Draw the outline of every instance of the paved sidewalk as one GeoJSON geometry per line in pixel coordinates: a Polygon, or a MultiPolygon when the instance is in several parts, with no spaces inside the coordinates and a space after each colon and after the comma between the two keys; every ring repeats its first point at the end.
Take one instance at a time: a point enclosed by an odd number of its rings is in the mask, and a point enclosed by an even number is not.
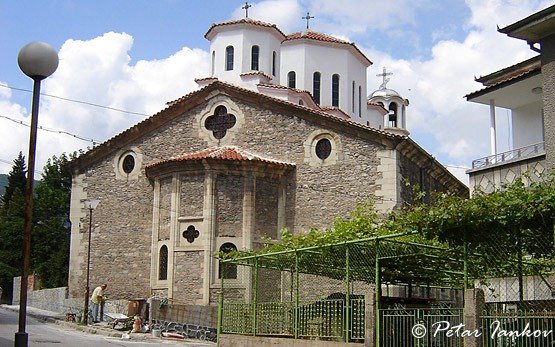
{"type": "MultiPolygon", "coordinates": [[[[44,322],[51,323],[86,333],[121,338],[125,334],[129,336],[128,340],[141,341],[147,341],[152,342],[156,341],[173,342],[182,346],[191,347],[213,347],[217,344],[210,342],[187,339],[179,339],[154,337],[149,333],[130,333],[127,331],[119,331],[111,328],[108,322],[103,322],[85,326],[77,323],[65,321],[65,315],[60,313],[38,309],[31,307],[27,307],[27,315],[44,322]]],[[[0,308],[11,310],[17,312],[19,311],[19,305],[9,305],[1,304],[0,308]]]]}

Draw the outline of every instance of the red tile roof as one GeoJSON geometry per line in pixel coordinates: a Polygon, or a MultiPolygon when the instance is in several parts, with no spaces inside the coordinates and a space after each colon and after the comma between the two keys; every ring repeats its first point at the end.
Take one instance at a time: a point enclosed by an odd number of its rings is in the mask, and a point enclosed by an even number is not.
{"type": "Polygon", "coordinates": [[[371,65],[372,63],[353,42],[349,42],[329,35],[317,32],[310,30],[305,30],[305,31],[294,33],[286,36],[285,40],[281,41],[284,42],[305,39],[323,42],[340,44],[349,46],[354,49],[367,64],[371,65]]]}
{"type": "Polygon", "coordinates": [[[221,27],[230,25],[245,24],[275,29],[281,36],[286,37],[286,35],[274,24],[252,19],[253,18],[242,18],[244,19],[233,20],[225,22],[219,23],[213,23],[204,36],[207,40],[210,33],[213,29],[221,27]]]}
{"type": "Polygon", "coordinates": [[[307,31],[298,32],[288,35],[284,41],[286,41],[305,38],[319,41],[339,43],[343,44],[347,44],[349,45],[353,43],[328,35],[310,30],[305,30],[307,31]]]}
{"type": "Polygon", "coordinates": [[[475,79],[476,81],[481,83],[485,86],[491,86],[499,84],[521,76],[529,72],[536,70],[541,69],[541,65],[540,56],[539,55],[513,65],[481,77],[475,79]]]}
{"type": "Polygon", "coordinates": [[[541,63],[538,55],[535,57],[530,59],[493,73],[476,79],[477,82],[480,82],[486,87],[468,94],[464,97],[468,100],[481,96],[495,90],[502,88],[511,84],[534,76],[541,73],[541,63]]]}
{"type": "Polygon", "coordinates": [[[249,72],[241,73],[240,76],[254,76],[259,75],[264,77],[268,79],[268,80],[272,80],[272,77],[268,75],[261,71],[251,71],[249,72]]]}
{"type": "Polygon", "coordinates": [[[262,157],[251,153],[234,146],[226,146],[222,147],[215,147],[202,150],[197,152],[189,153],[179,156],[172,157],[168,159],[161,160],[147,165],[147,169],[166,163],[192,161],[200,161],[209,159],[216,160],[241,161],[256,162],[288,167],[293,167],[295,164],[262,157]]]}
{"type": "Polygon", "coordinates": [[[267,88],[276,89],[290,90],[299,93],[306,93],[311,94],[309,91],[302,89],[291,88],[286,86],[276,84],[260,83],[256,85],[267,88]]]}

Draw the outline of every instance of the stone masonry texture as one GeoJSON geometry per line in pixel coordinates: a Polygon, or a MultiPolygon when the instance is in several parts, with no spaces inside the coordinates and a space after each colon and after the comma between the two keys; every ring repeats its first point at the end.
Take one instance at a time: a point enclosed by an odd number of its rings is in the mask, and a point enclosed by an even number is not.
{"type": "MultiPolygon", "coordinates": [[[[173,275],[172,288],[156,287],[156,293],[164,293],[197,304],[208,291],[211,303],[217,301],[217,278],[212,272],[217,266],[206,264],[206,249],[174,249],[180,236],[176,221],[180,217],[207,217],[206,179],[209,171],[178,175],[179,181],[172,180],[171,175],[155,178],[160,181],[159,221],[153,222],[154,180],[145,175],[146,165],[162,160],[212,147],[217,144],[200,135],[200,116],[212,98],[222,98],[234,104],[242,115],[242,121],[229,131],[232,140],[221,139],[220,145],[233,145],[266,158],[294,164],[294,168],[279,179],[272,173],[257,172],[254,192],[253,235],[246,235],[244,215],[245,174],[222,171],[214,174],[214,238],[209,251],[210,255],[217,251],[218,237],[252,239],[251,245],[238,243],[238,248],[252,247],[256,241],[254,236],[278,237],[278,223],[295,233],[302,233],[313,227],[328,228],[337,216],[345,216],[359,203],[374,198],[383,174],[376,169],[380,163],[377,153],[387,147],[383,142],[371,140],[368,136],[358,136],[356,131],[345,131],[338,125],[324,126],[318,118],[297,117],[294,108],[268,108],[264,100],[256,104],[238,97],[230,97],[215,90],[203,103],[167,120],[148,120],[159,124],[136,139],[119,145],[118,151],[137,148],[143,157],[138,178],[122,179],[116,176],[117,151],[108,149],[104,155],[75,174],[84,174],[81,188],[81,199],[92,198],[102,200],[94,214],[91,248],[91,287],[106,282],[112,296],[125,299],[151,296],[151,264],[157,255],[150,252],[153,245],[153,226],[160,225],[155,232],[159,240],[175,240],[169,246],[173,275]],[[334,135],[341,143],[338,162],[331,165],[309,165],[303,144],[313,132],[323,129],[334,135]],[[283,221],[278,220],[278,197],[283,188],[283,221]],[[210,267],[210,278],[205,278],[206,266],[210,267]]],[[[71,252],[76,258],[71,261],[69,294],[72,298],[80,296],[84,287],[87,243],[84,236],[71,252]]],[[[407,177],[420,172],[417,164],[405,164],[407,177]]],[[[88,232],[87,218],[71,222],[80,226],[79,233],[88,232]]],[[[430,188],[444,188],[428,177],[422,177],[430,188]]],[[[236,293],[241,296],[245,289],[239,286],[236,293]]],[[[400,187],[401,182],[390,182],[392,186],[400,187]]],[[[381,209],[381,202],[376,200],[376,209],[381,209]]]]}

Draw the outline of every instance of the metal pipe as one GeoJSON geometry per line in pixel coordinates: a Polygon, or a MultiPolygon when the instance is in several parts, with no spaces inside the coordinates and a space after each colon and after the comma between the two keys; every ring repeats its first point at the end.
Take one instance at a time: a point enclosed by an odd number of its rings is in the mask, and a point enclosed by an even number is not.
{"type": "Polygon", "coordinates": [[[375,338],[375,346],[380,346],[380,313],[379,308],[380,310],[381,288],[381,283],[379,265],[379,240],[376,240],[375,243],[375,306],[374,304],[375,310],[375,332],[374,330],[375,338]]]}
{"type": "Polygon", "coordinates": [[[349,247],[346,247],[345,255],[346,259],[346,272],[345,276],[346,288],[346,302],[345,313],[346,311],[345,318],[345,342],[349,342],[350,338],[350,330],[349,328],[351,320],[350,313],[350,289],[349,282],[350,284],[349,271],[349,266],[350,268],[349,259],[349,247]]]}
{"type": "Polygon", "coordinates": [[[252,304],[253,319],[252,322],[252,332],[253,336],[256,336],[257,316],[257,302],[258,280],[258,259],[256,258],[255,257],[254,280],[252,304]]]}
{"type": "Polygon", "coordinates": [[[25,193],[24,228],[23,232],[22,259],[23,257],[20,292],[19,319],[18,331],[15,335],[15,346],[28,346],[28,335],[25,330],[26,326],[27,298],[29,268],[31,245],[33,202],[33,192],[35,167],[36,145],[38,118],[41,76],[33,79],[34,80],[32,106],[31,123],[29,148],[28,163],[28,168],[25,193]]]}
{"type": "Polygon", "coordinates": [[[295,300],[294,313],[295,311],[294,318],[294,338],[297,339],[299,335],[299,282],[298,261],[298,255],[295,251],[295,270],[294,274],[295,278],[295,300]]]}
{"type": "MultiPolygon", "coordinates": [[[[91,245],[92,223],[92,213],[93,209],[89,207],[89,224],[88,241],[87,262],[86,279],[85,298],[84,305],[83,322],[86,326],[88,323],[89,296],[90,290],[89,284],[90,276],[90,261],[91,245]]],[[[94,319],[97,317],[93,317],[93,321],[94,319]]]]}
{"type": "MultiPolygon", "coordinates": [[[[220,274],[220,284],[219,303],[218,307],[217,328],[217,346],[220,346],[221,340],[222,328],[223,316],[223,312],[224,290],[224,278],[223,274],[220,274]]],[[[220,258],[219,264],[219,268],[222,269],[223,265],[220,258]]]]}

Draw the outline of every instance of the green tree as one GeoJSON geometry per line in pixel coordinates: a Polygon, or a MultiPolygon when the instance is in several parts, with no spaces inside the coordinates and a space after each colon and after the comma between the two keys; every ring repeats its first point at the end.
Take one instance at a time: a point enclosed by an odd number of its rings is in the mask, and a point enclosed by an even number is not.
{"type": "Polygon", "coordinates": [[[13,288],[13,277],[18,276],[21,272],[21,266],[22,254],[21,250],[24,213],[24,196],[26,176],[26,171],[25,160],[20,151],[18,158],[14,159],[14,164],[8,176],[8,185],[4,194],[1,199],[2,203],[0,217],[0,258],[0,285],[3,289],[4,300],[11,301],[13,288]]]}
{"type": "Polygon", "coordinates": [[[8,185],[1,199],[3,207],[3,213],[5,216],[8,212],[13,196],[18,189],[22,194],[25,190],[26,180],[26,171],[25,158],[20,151],[18,157],[14,160],[14,164],[8,176],[8,185]]]}
{"type": "Polygon", "coordinates": [[[69,158],[65,153],[60,156],[49,159],[43,170],[42,178],[38,183],[35,190],[34,211],[34,229],[32,239],[31,262],[31,268],[40,278],[43,286],[49,288],[67,285],[70,234],[69,225],[69,210],[71,186],[71,173],[68,167],[69,158]]]}

